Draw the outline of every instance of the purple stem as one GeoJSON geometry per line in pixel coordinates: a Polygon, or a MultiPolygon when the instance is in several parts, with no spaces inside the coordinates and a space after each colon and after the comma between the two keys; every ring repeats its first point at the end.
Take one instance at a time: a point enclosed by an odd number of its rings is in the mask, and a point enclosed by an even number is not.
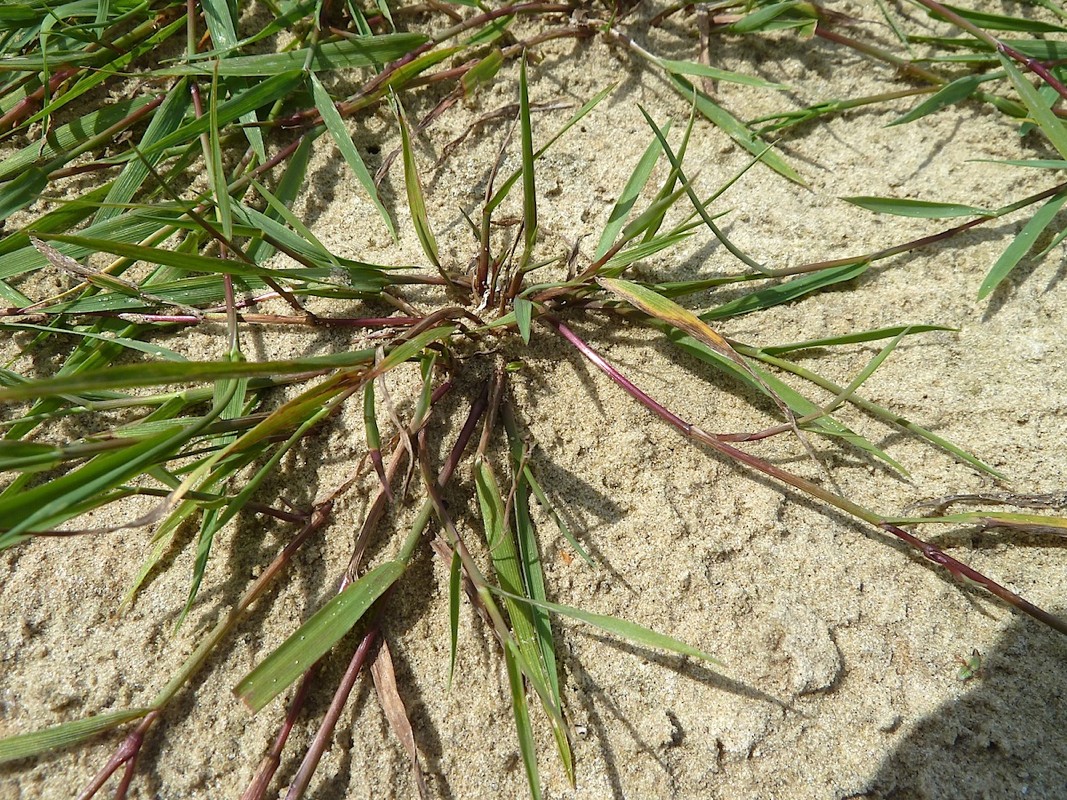
{"type": "Polygon", "coordinates": [[[1019,610],[1062,633],[1067,634],[1067,622],[1035,606],[1008,589],[910,533],[888,522],[884,518],[849,500],[810,481],[730,445],[719,438],[703,431],[667,409],[630,381],[564,324],[546,315],[540,319],[578,349],[582,354],[635,399],[689,438],[696,439],[720,453],[838,508],[891,534],[920,552],[927,560],[944,568],[953,576],[976,583],[1019,610]]]}

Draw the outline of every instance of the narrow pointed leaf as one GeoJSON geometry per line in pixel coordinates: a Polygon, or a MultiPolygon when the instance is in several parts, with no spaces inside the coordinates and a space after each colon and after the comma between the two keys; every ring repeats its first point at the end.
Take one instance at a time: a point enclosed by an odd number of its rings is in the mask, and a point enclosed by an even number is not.
{"type": "Polygon", "coordinates": [[[422,187],[412,146],[409,129],[403,108],[398,99],[394,97],[394,108],[400,127],[406,192],[413,224],[424,253],[434,266],[440,268],[437,244],[429,221],[422,187]]]}
{"type": "Polygon", "coordinates": [[[216,71],[221,76],[274,76],[303,71],[310,55],[310,69],[315,73],[378,65],[400,58],[426,42],[427,36],[414,33],[400,33],[351,38],[345,40],[287,52],[244,56],[222,59],[206,59],[154,70],[156,75],[210,75],[216,71]]]}
{"type": "Polygon", "coordinates": [[[298,678],[353,628],[371,606],[403,574],[404,566],[401,562],[387,562],[370,571],[330,600],[265,660],[237,684],[233,692],[254,711],[259,711],[298,678]]]}
{"type": "Polygon", "coordinates": [[[532,127],[527,79],[527,60],[524,52],[520,65],[519,88],[519,107],[523,193],[523,211],[524,253],[522,261],[523,266],[528,263],[537,233],[537,205],[532,127]]]}
{"type": "Polygon", "coordinates": [[[390,217],[382,202],[374,181],[356,147],[340,114],[337,110],[332,99],[316,74],[312,71],[310,78],[316,107],[322,117],[327,129],[345,160],[374,204],[393,240],[397,239],[396,230],[390,217]]]}
{"type": "Polygon", "coordinates": [[[513,308],[515,315],[516,324],[524,342],[529,345],[531,334],[533,302],[523,297],[518,297],[514,302],[513,308]]]}
{"type": "MultiPolygon", "coordinates": [[[[594,255],[595,260],[601,258],[613,245],[637,199],[646,186],[655,165],[662,151],[658,138],[653,138],[639,160],[614,206],[602,233],[594,255]]],[[[665,134],[669,131],[670,122],[662,128],[665,134]]]]}
{"type": "Polygon", "coordinates": [[[731,317],[765,309],[778,305],[794,301],[823,288],[854,279],[865,272],[869,266],[869,262],[827,269],[794,278],[775,285],[765,287],[741,296],[701,314],[699,318],[706,321],[731,317]]]}
{"type": "Polygon", "coordinates": [[[1031,117],[1062,157],[1067,158],[1067,127],[1054,113],[1038,92],[1011,60],[998,52],[998,57],[1011,82],[1025,105],[1031,117]]]}
{"type": "Polygon", "coordinates": [[[504,649],[504,653],[518,740],[531,797],[535,800],[541,800],[542,795],[536,757],[536,751],[530,715],[521,673],[518,663],[518,654],[513,650],[516,646],[512,641],[506,641],[504,649]]]}
{"type": "Polygon", "coordinates": [[[973,95],[984,81],[991,80],[989,75],[967,75],[950,82],[914,108],[890,123],[887,127],[909,123],[917,120],[951,105],[959,103],[973,95]]]}
{"type": "Polygon", "coordinates": [[[493,592],[525,604],[541,607],[553,613],[580,621],[634,643],[647,647],[694,657],[719,666],[723,666],[721,662],[708,654],[679,640],[632,622],[607,615],[599,614],[561,604],[512,595],[498,588],[490,587],[493,592]]]}
{"type": "Polygon", "coordinates": [[[18,401],[53,395],[72,394],[97,390],[107,390],[174,383],[190,383],[236,377],[273,376],[369,364],[375,358],[373,349],[286,361],[248,362],[170,362],[119,366],[25,383],[21,385],[0,389],[0,403],[18,401]]]}
{"type": "Polygon", "coordinates": [[[687,101],[696,98],[696,107],[699,113],[721,129],[745,149],[754,155],[762,155],[762,161],[773,170],[799,185],[806,186],[806,181],[776,152],[768,149],[767,143],[755,135],[745,125],[703,93],[696,90],[692,83],[670,72],[668,79],[673,88],[687,101]]]}
{"type": "Polygon", "coordinates": [[[148,708],[132,708],[93,716],[29,733],[10,737],[0,740],[0,764],[41,755],[80,743],[92,737],[126,723],[143,717],[152,710],[148,708]]]}
{"type": "Polygon", "coordinates": [[[1051,223],[1057,214],[1067,201],[1067,192],[1053,197],[1039,209],[1023,227],[1016,237],[1000,256],[983,281],[979,289],[978,299],[982,300],[989,296],[1018,264],[1023,257],[1032,249],[1038,238],[1051,223]]]}
{"type": "Polygon", "coordinates": [[[883,197],[862,196],[842,197],[847,202],[873,212],[900,216],[931,219],[977,216],[991,217],[996,216],[995,212],[988,209],[968,205],[883,197]]]}

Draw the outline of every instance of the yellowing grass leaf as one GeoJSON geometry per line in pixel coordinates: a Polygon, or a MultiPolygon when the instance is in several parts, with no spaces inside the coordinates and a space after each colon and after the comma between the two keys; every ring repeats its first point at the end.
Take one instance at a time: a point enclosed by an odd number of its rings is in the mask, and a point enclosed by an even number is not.
{"type": "Polygon", "coordinates": [[[749,372],[749,366],[724,338],[693,313],[663,296],[644,286],[620,279],[598,278],[598,283],[609,291],[648,315],[684,332],[733,361],[749,372]]]}

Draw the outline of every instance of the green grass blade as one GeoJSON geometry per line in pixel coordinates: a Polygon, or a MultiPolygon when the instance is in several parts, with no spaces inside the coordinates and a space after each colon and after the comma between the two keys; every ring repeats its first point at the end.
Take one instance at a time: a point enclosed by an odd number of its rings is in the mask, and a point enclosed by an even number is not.
{"type": "Polygon", "coordinates": [[[514,302],[513,308],[517,327],[524,342],[528,345],[530,341],[531,334],[533,303],[529,300],[520,296],[514,302]]]}
{"type": "Polygon", "coordinates": [[[322,44],[314,48],[305,48],[286,52],[244,56],[222,59],[205,59],[155,70],[152,75],[210,75],[216,72],[221,76],[242,76],[246,77],[273,76],[301,72],[310,59],[309,69],[314,72],[324,72],[379,65],[400,58],[428,41],[425,35],[413,33],[401,33],[352,38],[337,42],[322,44]]]}
{"type": "MultiPolygon", "coordinates": [[[[235,21],[231,12],[231,4],[223,0],[206,0],[202,3],[203,13],[216,51],[231,52],[237,48],[238,44],[235,21]]],[[[261,161],[266,159],[262,132],[257,125],[258,120],[254,111],[241,115],[242,131],[261,161]]],[[[239,91],[245,88],[245,83],[235,78],[231,86],[232,90],[239,91]]],[[[213,78],[217,78],[220,73],[213,71],[213,78]]],[[[212,102],[216,102],[213,94],[212,102]]]]}
{"type": "Polygon", "coordinates": [[[208,152],[207,166],[214,193],[214,200],[218,217],[222,232],[226,239],[232,241],[233,235],[233,219],[227,177],[224,171],[218,117],[218,101],[219,91],[218,76],[213,74],[209,109],[208,152]]]}
{"type": "Polygon", "coordinates": [[[814,417],[804,428],[823,435],[837,437],[881,460],[904,475],[909,474],[902,465],[864,437],[854,432],[830,416],[821,416],[822,409],[789,385],[772,374],[749,364],[743,368],[730,358],[676,329],[664,329],[665,334],[670,341],[700,360],[712,365],[753,389],[787,406],[795,418],[814,417]]]}
{"type": "MultiPolygon", "coordinates": [[[[544,656],[543,645],[533,609],[529,606],[515,603],[512,599],[504,597],[514,637],[526,676],[542,701],[553,725],[553,732],[563,765],[569,777],[573,780],[573,758],[565,729],[562,725],[562,707],[558,687],[558,677],[554,683],[544,656]]],[[[524,581],[520,552],[505,513],[505,504],[490,466],[484,460],[475,463],[475,484],[487,543],[497,578],[505,591],[524,596],[531,593],[531,588],[524,581]]],[[[551,649],[551,633],[549,629],[547,647],[551,649]]]]}
{"type": "Polygon", "coordinates": [[[560,532],[573,548],[590,567],[595,566],[591,557],[582,546],[550,502],[546,494],[535,477],[528,465],[524,470],[524,476],[542,508],[549,516],[560,532]]]}
{"type": "Polygon", "coordinates": [[[1023,227],[1015,238],[998,259],[984,279],[978,291],[978,299],[982,300],[989,296],[1034,246],[1038,238],[1051,223],[1057,214],[1067,201],[1067,192],[1053,197],[1040,208],[1023,227]]]}
{"type": "Polygon", "coordinates": [[[950,82],[914,108],[895,120],[889,123],[887,127],[910,123],[949,106],[959,103],[971,97],[981,84],[986,81],[992,79],[990,75],[967,75],[950,82]]]}
{"type": "Polygon", "coordinates": [[[402,141],[402,152],[406,192],[411,216],[423,252],[434,266],[440,269],[437,244],[429,221],[422,187],[412,146],[409,128],[404,110],[398,98],[394,94],[393,101],[394,111],[400,126],[402,141]]]}
{"type": "MultiPolygon", "coordinates": [[[[662,149],[658,138],[653,138],[636,165],[614,206],[602,233],[593,257],[598,260],[609,250],[622,230],[627,218],[637,199],[647,184],[662,149]]],[[[670,130],[670,122],[663,126],[664,135],[670,130]]]]}
{"type": "Polygon", "coordinates": [[[22,401],[41,397],[176,383],[191,383],[240,377],[275,376],[369,364],[374,361],[374,349],[282,361],[249,362],[199,361],[137,364],[99,369],[30,382],[17,386],[0,389],[0,403],[22,401]]]}
{"type": "Polygon", "coordinates": [[[171,429],[142,441],[134,441],[130,447],[97,456],[83,466],[61,477],[16,494],[0,498],[0,516],[7,530],[0,535],[0,550],[9,547],[24,539],[23,533],[40,528],[49,528],[69,518],[71,510],[87,499],[99,496],[106,491],[138,475],[149,465],[173,453],[192,437],[195,431],[179,427],[177,431],[171,429]]]}
{"type": "Polygon", "coordinates": [[[174,361],[187,361],[186,357],[177,352],[157,344],[114,335],[110,333],[98,333],[78,328],[74,329],[55,328],[28,323],[0,323],[0,330],[34,330],[54,334],[60,334],[93,339],[103,342],[114,343],[126,348],[147,354],[154,357],[174,361]]]}
{"type": "Polygon", "coordinates": [[[960,329],[943,326],[931,325],[909,325],[907,326],[895,326],[839,336],[807,340],[800,342],[771,346],[760,348],[760,352],[772,355],[780,355],[801,350],[805,350],[875,341],[882,339],[894,337],[902,333],[910,335],[924,332],[941,331],[956,331],[960,329]]]}
{"type": "Polygon", "coordinates": [[[939,219],[972,216],[994,217],[996,213],[988,209],[968,205],[884,197],[862,196],[842,197],[841,199],[847,202],[873,212],[898,216],[931,219],[939,219]]]}
{"type": "Polygon", "coordinates": [[[316,105],[327,129],[345,160],[374,204],[393,240],[397,241],[397,234],[392,221],[382,202],[377,188],[347,129],[343,120],[336,108],[332,99],[316,74],[312,72],[309,77],[316,105]]]}
{"type": "Polygon", "coordinates": [[[449,591],[450,652],[448,686],[451,687],[454,675],[458,649],[458,638],[461,580],[461,563],[458,553],[454,552],[450,568],[449,591]]]}
{"type": "MultiPolygon", "coordinates": [[[[540,148],[534,154],[534,159],[539,160],[548,150],[557,141],[571,128],[595,108],[614,89],[614,85],[607,87],[599,92],[574,113],[560,129],[540,148]]],[[[486,205],[485,213],[492,213],[505,199],[514,185],[522,175],[521,169],[513,172],[500,186],[486,205]]]]}
{"type": "Polygon", "coordinates": [[[181,124],[189,107],[188,88],[184,79],[175,84],[154,114],[137,147],[142,152],[149,151],[151,155],[129,161],[112,185],[104,201],[94,217],[94,223],[99,223],[123,213],[119,205],[130,201],[140,189],[150,173],[149,166],[155,167],[163,156],[163,152],[152,148],[157,140],[174,132],[181,124]]]}
{"type": "MultiPolygon", "coordinates": [[[[1064,27],[1056,24],[1039,20],[1008,16],[963,8],[954,5],[944,4],[946,8],[963,18],[986,30],[1000,30],[1017,32],[1036,33],[1061,32],[1067,31],[1064,27]]],[[[930,11],[930,17],[941,18],[936,12],[930,11]]]]}
{"type": "MultiPolygon", "coordinates": [[[[688,139],[694,118],[691,116],[685,139],[678,155],[673,152],[662,129],[658,127],[646,110],[638,105],[639,110],[656,136],[693,206],[693,210],[728,251],[745,264],[756,271],[762,271],[761,265],[734,245],[713,220],[706,207],[718,195],[718,191],[706,203],[700,200],[682,169],[682,162],[684,158],[684,146],[688,139]]],[[[765,146],[760,154],[762,158],[769,153],[765,146]]],[[[646,240],[652,236],[646,234],[646,240]]]]}
{"type": "MultiPolygon", "coordinates": [[[[288,160],[284,171],[274,193],[265,193],[267,189],[257,182],[253,182],[253,186],[267,201],[268,207],[264,216],[276,221],[284,217],[282,210],[288,211],[296,201],[306,178],[313,140],[310,136],[302,137],[299,147],[288,160]]],[[[274,254],[275,248],[261,236],[253,239],[246,249],[246,253],[254,263],[262,265],[274,254]]]]}
{"type": "Polygon", "coordinates": [[[518,740],[531,797],[535,800],[541,800],[542,795],[536,757],[536,751],[531,721],[521,672],[518,663],[518,655],[515,650],[516,645],[509,641],[505,641],[504,654],[509,681],[509,686],[518,740]]]}
{"type": "Polygon", "coordinates": [[[854,279],[865,272],[869,267],[869,263],[854,264],[826,269],[759,289],[716,307],[699,315],[700,319],[707,321],[750,313],[793,301],[826,287],[854,279]]]}
{"type": "Polygon", "coordinates": [[[1055,114],[1039,93],[1015,65],[1013,61],[998,52],[998,57],[1010,81],[1015,88],[1033,120],[1062,157],[1067,158],[1067,127],[1055,114]]]}
{"type": "MultiPolygon", "coordinates": [[[[276,75],[255,83],[243,91],[237,92],[228,100],[218,105],[216,124],[221,127],[229,124],[245,115],[262,107],[271,105],[290,96],[303,80],[302,74],[298,72],[288,72],[283,74],[276,75]]],[[[208,131],[210,120],[206,115],[187,123],[168,135],[160,138],[147,152],[141,151],[146,156],[176,145],[181,145],[208,131]]]]}
{"type": "Polygon", "coordinates": [[[142,718],[150,712],[151,708],[132,708],[92,716],[30,733],[13,736],[0,740],[0,764],[41,755],[77,744],[104,732],[131,721],[142,718]]]}
{"type": "Polygon", "coordinates": [[[717,68],[702,64],[688,61],[673,60],[660,58],[656,62],[669,72],[675,75],[706,78],[712,80],[733,83],[766,89],[781,90],[790,88],[783,84],[766,81],[760,78],[717,68]]]}
{"type": "Polygon", "coordinates": [[[353,628],[378,598],[388,590],[403,573],[405,568],[401,562],[390,561],[372,569],[329,601],[283,643],[235,686],[234,693],[256,713],[298,678],[353,628]]]}
{"type": "Polygon", "coordinates": [[[509,598],[519,603],[541,607],[553,613],[580,621],[618,637],[645,647],[672,652],[682,655],[694,657],[719,666],[723,666],[721,662],[708,654],[681,641],[638,624],[610,616],[586,611],[566,605],[509,594],[501,589],[490,586],[492,592],[509,598]]]}
{"type": "Polygon", "coordinates": [[[523,214],[524,252],[520,265],[520,270],[528,264],[537,235],[537,204],[533,139],[527,78],[527,59],[524,51],[520,64],[519,89],[519,108],[521,151],[521,165],[523,189],[523,214]]]}
{"type": "Polygon", "coordinates": [[[803,178],[776,152],[768,149],[768,144],[752,133],[750,129],[703,93],[698,91],[690,82],[672,73],[668,73],[668,80],[672,87],[687,101],[694,98],[698,112],[722,130],[746,150],[754,155],[762,155],[763,162],[772,169],[792,181],[802,186],[807,185],[803,178]]]}

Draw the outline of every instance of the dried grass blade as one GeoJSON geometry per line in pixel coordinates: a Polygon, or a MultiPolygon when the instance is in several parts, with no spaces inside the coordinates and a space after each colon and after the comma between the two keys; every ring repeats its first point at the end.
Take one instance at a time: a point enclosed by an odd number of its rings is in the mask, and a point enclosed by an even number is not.
{"type": "Polygon", "coordinates": [[[423,800],[428,797],[428,791],[419,760],[413,731],[405,705],[399,693],[395,671],[387,639],[383,637],[376,656],[371,665],[370,669],[376,691],[382,708],[390,727],[408,755],[419,797],[423,800]]]}

